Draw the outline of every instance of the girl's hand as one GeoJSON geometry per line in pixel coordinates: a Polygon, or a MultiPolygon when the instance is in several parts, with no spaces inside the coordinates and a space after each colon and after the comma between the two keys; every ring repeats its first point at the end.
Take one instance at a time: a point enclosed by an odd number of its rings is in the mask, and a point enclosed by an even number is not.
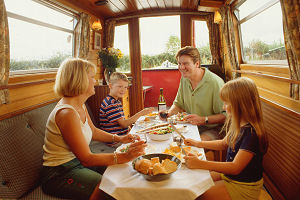
{"type": "Polygon", "coordinates": [[[202,118],[204,117],[201,117],[195,114],[190,114],[186,116],[183,118],[183,119],[188,122],[194,125],[202,125],[204,124],[204,120],[202,118]]]}
{"type": "Polygon", "coordinates": [[[185,160],[185,164],[188,168],[193,169],[201,168],[202,164],[203,161],[198,158],[197,155],[196,155],[189,153],[187,157],[186,155],[184,158],[185,160]]]}
{"type": "Polygon", "coordinates": [[[134,134],[135,135],[129,134],[128,134],[124,136],[119,136],[120,138],[120,142],[123,143],[128,143],[133,142],[137,140],[138,141],[140,141],[140,137],[138,135],[134,134]]]}
{"type": "Polygon", "coordinates": [[[193,139],[188,138],[184,140],[184,144],[188,146],[194,146],[198,147],[198,141],[197,141],[193,139]]]}
{"type": "Polygon", "coordinates": [[[128,161],[132,160],[141,155],[144,155],[145,154],[144,150],[147,145],[143,142],[145,141],[136,141],[138,142],[134,142],[131,144],[130,145],[126,153],[125,153],[126,155],[126,159],[127,157],[128,161]]]}

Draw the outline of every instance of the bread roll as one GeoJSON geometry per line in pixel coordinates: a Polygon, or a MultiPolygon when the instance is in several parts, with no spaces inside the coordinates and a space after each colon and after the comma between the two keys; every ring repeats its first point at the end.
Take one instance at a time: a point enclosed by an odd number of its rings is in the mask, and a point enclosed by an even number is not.
{"type": "Polygon", "coordinates": [[[162,161],[162,166],[165,170],[167,174],[171,173],[177,170],[177,166],[176,162],[172,161],[168,159],[166,159],[162,161]]]}
{"type": "Polygon", "coordinates": [[[157,164],[155,163],[160,163],[159,157],[155,157],[151,158],[151,161],[152,165],[157,164]]]}
{"type": "Polygon", "coordinates": [[[165,169],[162,165],[161,163],[157,163],[153,165],[153,175],[162,174],[167,174],[166,170],[165,169]]]}
{"type": "Polygon", "coordinates": [[[149,169],[152,165],[151,161],[147,159],[141,159],[139,163],[135,165],[136,170],[144,174],[148,174],[149,169]]]}

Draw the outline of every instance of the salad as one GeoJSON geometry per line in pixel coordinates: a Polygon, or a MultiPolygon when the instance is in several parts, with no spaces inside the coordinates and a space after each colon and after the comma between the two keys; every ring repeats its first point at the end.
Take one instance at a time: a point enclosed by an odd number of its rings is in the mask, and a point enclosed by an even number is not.
{"type": "Polygon", "coordinates": [[[173,132],[174,131],[173,129],[169,124],[168,126],[162,127],[158,129],[152,130],[148,133],[150,134],[161,135],[173,132]]]}

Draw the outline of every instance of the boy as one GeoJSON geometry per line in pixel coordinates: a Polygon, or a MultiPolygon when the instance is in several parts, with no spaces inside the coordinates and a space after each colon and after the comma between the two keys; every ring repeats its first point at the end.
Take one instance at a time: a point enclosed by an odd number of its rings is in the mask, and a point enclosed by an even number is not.
{"type": "Polygon", "coordinates": [[[110,77],[109,82],[110,93],[103,101],[100,108],[100,128],[110,133],[119,135],[123,135],[127,134],[129,126],[136,122],[137,119],[142,116],[150,113],[155,109],[151,108],[146,108],[136,114],[128,119],[124,118],[123,108],[120,99],[123,97],[127,90],[129,81],[126,75],[118,72],[114,72],[110,77]]]}

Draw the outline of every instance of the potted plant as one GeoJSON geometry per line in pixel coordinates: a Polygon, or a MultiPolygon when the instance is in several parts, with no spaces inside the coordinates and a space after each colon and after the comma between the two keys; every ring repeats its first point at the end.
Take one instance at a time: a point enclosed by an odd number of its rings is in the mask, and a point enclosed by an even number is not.
{"type": "Polygon", "coordinates": [[[119,59],[123,57],[123,56],[122,52],[118,49],[109,47],[110,48],[102,48],[98,53],[99,58],[101,61],[102,65],[104,68],[104,77],[107,83],[109,82],[109,78],[112,73],[115,72],[117,67],[119,67],[120,63],[119,64],[119,59]]]}

